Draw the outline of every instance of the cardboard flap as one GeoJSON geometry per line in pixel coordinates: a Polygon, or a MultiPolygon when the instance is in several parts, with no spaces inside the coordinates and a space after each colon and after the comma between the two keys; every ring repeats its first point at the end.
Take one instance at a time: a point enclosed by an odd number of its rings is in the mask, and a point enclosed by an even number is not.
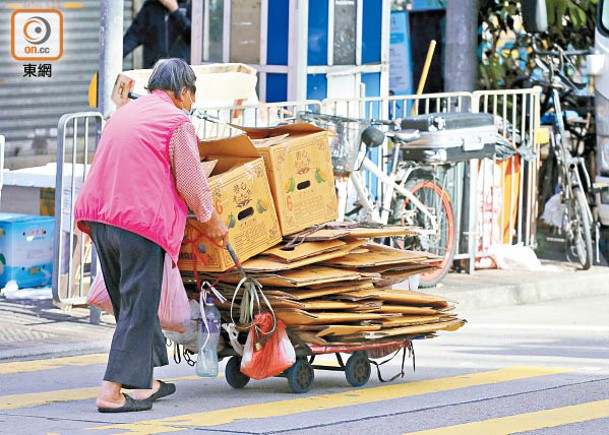
{"type": "Polygon", "coordinates": [[[428,323],[428,324],[408,326],[395,328],[383,329],[380,331],[365,333],[365,337],[369,339],[374,339],[386,337],[393,337],[403,335],[409,335],[429,333],[441,330],[448,330],[453,331],[458,329],[466,323],[465,320],[456,319],[454,320],[444,321],[428,323]]]}
{"type": "Polygon", "coordinates": [[[382,327],[386,328],[404,326],[409,326],[432,323],[437,322],[451,320],[455,318],[451,316],[441,315],[402,315],[402,316],[383,319],[380,320],[382,327]]]}
{"type": "Polygon", "coordinates": [[[381,272],[381,279],[374,283],[377,287],[390,287],[400,283],[404,281],[411,276],[417,274],[422,273],[436,269],[436,266],[419,266],[419,267],[412,269],[408,270],[404,270],[390,271],[381,272]]]}
{"type": "Polygon", "coordinates": [[[268,147],[272,146],[281,142],[287,137],[290,136],[287,134],[282,134],[284,135],[275,136],[267,138],[257,139],[253,139],[251,136],[250,139],[251,139],[253,144],[257,147],[268,147]]]}
{"type": "Polygon", "coordinates": [[[429,306],[436,308],[445,308],[449,306],[448,301],[442,297],[420,292],[405,290],[381,289],[378,294],[378,298],[384,301],[388,301],[403,304],[429,306]]]}
{"type": "Polygon", "coordinates": [[[439,310],[433,308],[425,307],[404,306],[396,305],[388,305],[384,302],[383,305],[379,308],[378,312],[390,314],[391,313],[397,313],[407,315],[429,315],[431,316],[439,314],[439,310]]]}
{"type": "Polygon", "coordinates": [[[320,331],[317,334],[318,337],[322,337],[330,335],[339,336],[354,334],[364,332],[377,331],[381,329],[381,325],[327,325],[320,331]]]}
{"type": "Polygon", "coordinates": [[[246,135],[243,134],[231,137],[213,140],[200,140],[198,143],[199,154],[201,160],[208,160],[208,157],[212,156],[214,158],[225,156],[230,157],[238,157],[259,158],[260,155],[255,146],[246,135]]]}
{"type": "MultiPolygon", "coordinates": [[[[257,80],[256,70],[247,65],[238,63],[220,63],[216,64],[191,65],[196,77],[196,107],[214,107],[232,105],[235,100],[245,100],[255,95],[255,91],[257,80]]],[[[118,75],[112,95],[113,101],[120,95],[127,94],[119,89],[120,84],[129,84],[129,91],[139,95],[145,95],[149,92],[145,89],[153,69],[141,69],[137,70],[127,70],[118,75]]]]}
{"type": "Polygon", "coordinates": [[[331,241],[315,242],[306,242],[293,246],[286,247],[286,244],[281,244],[265,251],[261,254],[275,257],[286,262],[290,262],[299,260],[324,253],[325,252],[330,252],[344,247],[347,243],[337,240],[329,240],[331,241]]]}
{"type": "Polygon", "coordinates": [[[273,127],[244,127],[235,125],[236,128],[240,129],[253,139],[260,139],[283,135],[305,134],[323,131],[326,131],[322,128],[308,123],[295,123],[297,124],[292,124],[273,127]]]}
{"type": "Polygon", "coordinates": [[[311,264],[317,263],[339,257],[343,257],[351,250],[356,248],[361,245],[364,241],[355,241],[346,244],[342,249],[307,258],[289,263],[285,263],[279,260],[270,258],[258,257],[252,258],[241,264],[246,272],[270,272],[294,269],[311,264]]]}
{"type": "Polygon", "coordinates": [[[356,272],[321,266],[311,268],[306,268],[293,270],[258,278],[258,281],[265,286],[274,286],[279,287],[283,286],[294,287],[300,287],[323,284],[326,284],[359,279],[360,275],[356,272]]]}
{"type": "Polygon", "coordinates": [[[338,294],[336,297],[342,299],[354,301],[362,300],[367,299],[379,299],[379,290],[375,288],[370,289],[366,289],[355,291],[351,291],[338,294]]]}
{"type": "Polygon", "coordinates": [[[323,310],[354,310],[357,308],[358,304],[354,302],[348,302],[332,300],[317,300],[297,301],[279,298],[269,297],[269,300],[273,308],[292,308],[304,310],[318,311],[323,310]]]}
{"type": "Polygon", "coordinates": [[[349,231],[342,229],[319,229],[321,230],[313,231],[307,230],[284,237],[284,240],[288,241],[292,240],[313,241],[319,241],[340,239],[349,235],[349,231]]]}
{"type": "Polygon", "coordinates": [[[350,253],[343,257],[329,260],[325,263],[330,266],[351,268],[374,267],[386,265],[420,262],[427,258],[417,253],[411,253],[399,250],[382,245],[376,244],[368,243],[363,246],[369,250],[367,252],[355,253],[350,253]]]}
{"type": "Polygon", "coordinates": [[[371,281],[365,281],[365,282],[354,284],[346,284],[341,286],[333,285],[316,289],[298,290],[290,291],[289,293],[292,298],[299,300],[303,300],[317,297],[333,295],[360,289],[372,289],[373,285],[371,281]]]}
{"type": "Polygon", "coordinates": [[[312,312],[296,309],[276,309],[275,313],[277,317],[284,321],[286,325],[305,324],[322,324],[339,323],[365,321],[380,319],[387,317],[385,314],[373,313],[360,313],[338,312],[312,312]]]}
{"type": "Polygon", "coordinates": [[[411,228],[404,226],[384,226],[379,228],[369,227],[357,227],[348,229],[346,238],[379,238],[393,236],[404,236],[417,234],[411,228]]]}

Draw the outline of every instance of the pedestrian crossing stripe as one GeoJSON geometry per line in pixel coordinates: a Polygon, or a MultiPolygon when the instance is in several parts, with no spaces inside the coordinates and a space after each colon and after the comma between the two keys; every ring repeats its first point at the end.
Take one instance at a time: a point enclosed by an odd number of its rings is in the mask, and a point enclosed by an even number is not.
{"type": "Polygon", "coordinates": [[[609,400],[601,400],[599,401],[591,402],[552,409],[473,422],[452,426],[441,427],[433,429],[407,433],[403,435],[469,435],[477,433],[499,435],[508,435],[516,433],[525,432],[583,422],[605,418],[609,418],[609,400]]]}
{"type": "Polygon", "coordinates": [[[67,366],[85,366],[99,364],[105,364],[108,358],[108,354],[90,354],[80,356],[56,358],[40,360],[24,361],[0,364],[0,375],[4,375],[24,373],[29,373],[39,371],[57,369],[63,368],[67,366]]]}
{"type": "MultiPolygon", "coordinates": [[[[6,410],[26,408],[47,405],[53,403],[95,399],[99,393],[101,387],[91,387],[72,389],[54,390],[42,392],[0,396],[0,410],[6,410]]],[[[203,378],[196,376],[187,376],[183,377],[164,379],[169,382],[192,380],[202,380],[203,378]]],[[[223,377],[223,372],[218,375],[223,377]]]]}
{"type": "Polygon", "coordinates": [[[91,430],[118,430],[143,435],[182,431],[194,427],[198,428],[223,425],[236,421],[279,417],[356,405],[380,402],[407,397],[482,385],[519,380],[542,376],[560,374],[572,371],[572,369],[535,367],[511,367],[503,369],[429,380],[350,390],[340,393],[313,396],[227,408],[152,420],[145,420],[131,423],[89,428],[91,430]]]}

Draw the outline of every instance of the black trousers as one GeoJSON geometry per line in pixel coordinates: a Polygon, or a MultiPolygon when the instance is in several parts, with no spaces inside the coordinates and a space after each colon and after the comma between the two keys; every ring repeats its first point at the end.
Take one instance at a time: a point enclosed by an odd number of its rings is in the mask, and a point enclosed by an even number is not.
{"type": "Polygon", "coordinates": [[[134,233],[109,225],[98,223],[91,223],[91,235],[99,257],[105,282],[113,307],[116,320],[116,328],[112,341],[104,380],[120,383],[124,388],[143,389],[152,387],[153,368],[169,364],[164,335],[161,330],[158,312],[162,282],[165,251],[158,245],[134,233]]]}

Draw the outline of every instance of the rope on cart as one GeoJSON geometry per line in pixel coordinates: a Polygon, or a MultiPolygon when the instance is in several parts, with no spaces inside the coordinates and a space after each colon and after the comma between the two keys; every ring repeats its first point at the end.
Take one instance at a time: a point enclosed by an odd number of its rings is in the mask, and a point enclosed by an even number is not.
{"type": "Polygon", "coordinates": [[[213,243],[216,243],[207,237],[205,233],[197,229],[192,225],[188,225],[186,230],[184,243],[190,243],[192,256],[194,277],[198,289],[202,286],[200,280],[197,266],[199,261],[205,266],[206,266],[208,262],[203,253],[199,251],[198,246],[201,241],[206,238],[213,243]],[[194,233],[198,233],[195,235],[194,233]]]}
{"type": "Polygon", "coordinates": [[[226,248],[234,262],[242,277],[237,286],[233,294],[230,311],[231,320],[240,330],[249,329],[253,326],[256,334],[257,342],[260,345],[269,340],[276,329],[277,325],[277,321],[275,313],[269,301],[262,290],[262,285],[255,279],[247,276],[237,256],[230,243],[227,243],[226,248]],[[257,308],[258,315],[263,312],[263,303],[270,313],[273,320],[273,327],[268,331],[263,331],[256,321],[254,312],[257,308]],[[239,324],[236,323],[233,316],[235,299],[243,287],[243,294],[241,299],[240,308],[239,324]]]}
{"type": "Polygon", "coordinates": [[[375,361],[368,359],[370,363],[376,367],[377,371],[378,378],[380,382],[390,382],[398,378],[402,378],[405,376],[404,365],[405,367],[406,352],[408,349],[408,357],[412,356],[413,364],[413,371],[417,370],[416,369],[415,362],[415,356],[414,349],[412,341],[409,341],[407,346],[397,350],[391,357],[379,363],[375,361]],[[389,362],[395,358],[400,352],[402,350],[402,358],[400,372],[395,375],[391,378],[387,380],[383,379],[381,373],[380,366],[389,362]]]}

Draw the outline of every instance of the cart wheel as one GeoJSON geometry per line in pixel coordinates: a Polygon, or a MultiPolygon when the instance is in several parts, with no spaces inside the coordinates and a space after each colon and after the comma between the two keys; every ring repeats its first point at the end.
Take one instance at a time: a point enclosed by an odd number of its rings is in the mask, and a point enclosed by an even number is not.
{"type": "Polygon", "coordinates": [[[314,380],[314,370],[310,363],[305,359],[297,359],[293,366],[286,371],[286,375],[290,389],[295,393],[299,394],[308,392],[312,387],[314,380]]]}
{"type": "Polygon", "coordinates": [[[248,383],[250,381],[250,377],[240,372],[241,358],[242,357],[234,356],[229,359],[226,365],[225,370],[225,376],[227,381],[230,386],[236,389],[241,389],[245,387],[248,383]]]}
{"type": "Polygon", "coordinates": [[[345,368],[346,380],[354,387],[359,387],[365,385],[369,380],[371,372],[371,365],[365,352],[361,351],[357,351],[352,354],[347,361],[345,368]]]}

